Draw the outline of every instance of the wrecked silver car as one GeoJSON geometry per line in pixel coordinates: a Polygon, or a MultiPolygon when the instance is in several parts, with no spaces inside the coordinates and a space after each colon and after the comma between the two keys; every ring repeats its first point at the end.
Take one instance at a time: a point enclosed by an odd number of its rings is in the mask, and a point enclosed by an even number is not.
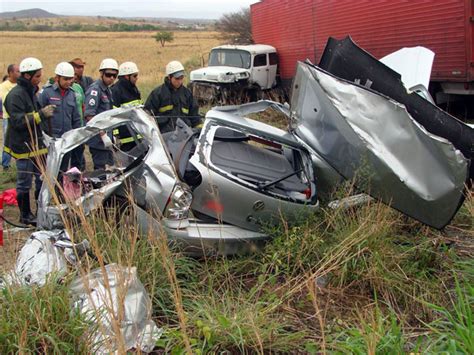
{"type": "Polygon", "coordinates": [[[293,86],[291,108],[268,100],[237,106],[216,107],[207,113],[205,123],[200,131],[194,131],[178,118],[175,132],[161,134],[153,118],[140,108],[116,109],[99,114],[84,127],[69,132],[49,143],[48,180],[55,181],[64,155],[102,131],[109,131],[124,125],[132,132],[137,143],[133,149],[125,152],[118,146],[114,147],[115,166],[106,171],[80,172],[76,180],[77,188],[63,202],[52,198],[53,185],[44,183],[40,196],[39,228],[50,229],[63,227],[61,214],[71,213],[71,204],[81,208],[86,214],[99,207],[112,196],[119,196],[133,204],[137,222],[143,232],[164,233],[187,252],[199,254],[206,253],[231,254],[251,250],[266,239],[261,227],[279,222],[283,217],[290,222],[318,208],[320,196],[328,196],[344,179],[354,179],[359,189],[404,213],[430,226],[441,228],[450,222],[464,200],[463,191],[469,168],[468,159],[447,140],[431,134],[412,118],[403,105],[375,91],[336,77],[309,63],[299,63],[293,86]],[[289,130],[285,131],[249,118],[250,114],[269,109],[277,110],[288,118],[289,130]]]}
{"type": "MultiPolygon", "coordinates": [[[[115,166],[106,171],[82,172],[76,180],[78,187],[76,195],[65,196],[61,202],[53,198],[53,191],[58,190],[51,184],[44,184],[40,196],[39,227],[46,229],[62,228],[64,216],[72,212],[71,206],[76,206],[86,214],[98,208],[112,196],[119,196],[132,202],[138,223],[143,232],[166,233],[170,239],[188,252],[202,253],[202,249],[228,254],[252,249],[267,237],[261,232],[262,224],[279,222],[281,215],[296,216],[318,207],[311,154],[289,134],[278,129],[255,122],[262,126],[258,129],[242,126],[239,130],[225,124],[235,114],[223,114],[227,119],[207,119],[201,131],[195,133],[179,119],[175,131],[162,136],[153,118],[141,109],[129,108],[112,110],[96,116],[87,126],[66,133],[59,139],[51,140],[49,145],[47,181],[55,181],[63,158],[69,152],[101,131],[112,130],[124,125],[133,131],[138,143],[132,150],[125,152],[116,146],[114,152],[115,166]]],[[[68,182],[67,172],[63,179],[63,187],[68,182]]],[[[64,188],[64,196],[70,190],[64,188]]]]}

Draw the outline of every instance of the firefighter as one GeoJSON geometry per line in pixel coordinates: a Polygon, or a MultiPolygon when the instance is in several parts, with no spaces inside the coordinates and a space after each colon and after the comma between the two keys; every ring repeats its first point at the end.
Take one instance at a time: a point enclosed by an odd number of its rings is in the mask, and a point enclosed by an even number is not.
{"type": "MultiPolygon", "coordinates": [[[[143,103],[140,92],[136,85],[139,71],[137,65],[133,62],[124,62],[119,67],[118,82],[112,86],[111,90],[113,95],[114,107],[130,107],[142,105],[143,103]]],[[[120,143],[120,149],[127,152],[136,146],[135,139],[127,126],[121,126],[113,132],[114,136],[120,143]]]]}
{"type": "Polygon", "coordinates": [[[166,66],[166,76],[163,84],[152,91],[145,104],[145,108],[155,116],[161,132],[166,132],[174,130],[177,116],[181,118],[192,127],[197,127],[201,125],[201,119],[199,116],[198,107],[194,99],[190,90],[183,85],[185,74],[184,66],[178,61],[171,61],[166,66]]]}
{"type": "Polygon", "coordinates": [[[30,208],[30,191],[33,175],[35,179],[35,196],[37,201],[41,187],[40,171],[43,167],[47,150],[42,140],[42,130],[45,122],[53,116],[55,105],[50,105],[40,108],[36,95],[42,74],[42,63],[36,58],[29,58],[22,60],[19,67],[20,75],[15,86],[6,97],[4,106],[9,116],[9,122],[4,150],[16,159],[17,173],[17,180],[16,185],[18,205],[20,210],[20,223],[36,225],[36,219],[30,208]]]}
{"type": "MultiPolygon", "coordinates": [[[[84,116],[87,123],[90,120],[97,114],[112,109],[113,101],[110,87],[114,82],[118,74],[118,64],[114,59],[106,58],[101,63],[99,67],[100,78],[90,85],[85,94],[85,107],[84,116]]],[[[111,144],[111,136],[102,131],[99,135],[92,138],[87,142],[92,158],[95,170],[104,169],[108,165],[110,166],[114,164],[112,152],[110,148],[111,144]]]]}
{"type": "MultiPolygon", "coordinates": [[[[61,137],[64,133],[72,129],[81,127],[81,115],[78,109],[75,92],[71,88],[74,78],[74,69],[72,65],[66,62],[61,62],[56,66],[54,84],[44,88],[40,94],[38,100],[41,107],[52,105],[56,106],[47,131],[48,135],[57,138],[61,137]]],[[[72,153],[69,153],[64,156],[60,169],[61,172],[65,172],[69,167],[69,161],[72,153]]]]}

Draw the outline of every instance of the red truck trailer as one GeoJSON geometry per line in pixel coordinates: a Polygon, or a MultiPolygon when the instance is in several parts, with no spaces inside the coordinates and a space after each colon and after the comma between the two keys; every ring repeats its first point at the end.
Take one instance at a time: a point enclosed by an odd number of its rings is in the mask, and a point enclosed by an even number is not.
{"type": "Polygon", "coordinates": [[[308,58],[314,63],[318,63],[328,38],[333,37],[340,39],[349,35],[360,46],[378,59],[403,47],[425,46],[436,53],[432,71],[430,90],[439,105],[462,118],[472,115],[474,103],[474,19],[474,0],[390,0],[357,1],[351,0],[263,0],[251,6],[252,31],[255,43],[263,43],[271,45],[276,48],[279,54],[280,76],[283,81],[291,79],[295,73],[296,62],[308,58]]]}

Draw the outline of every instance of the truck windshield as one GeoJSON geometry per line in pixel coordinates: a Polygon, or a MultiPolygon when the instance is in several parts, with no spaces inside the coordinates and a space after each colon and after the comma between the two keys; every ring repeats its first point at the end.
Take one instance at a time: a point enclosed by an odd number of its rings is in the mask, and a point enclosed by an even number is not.
{"type": "Polygon", "coordinates": [[[249,69],[251,62],[251,57],[250,53],[243,50],[229,49],[215,49],[210,52],[209,62],[208,66],[228,66],[249,69]]]}

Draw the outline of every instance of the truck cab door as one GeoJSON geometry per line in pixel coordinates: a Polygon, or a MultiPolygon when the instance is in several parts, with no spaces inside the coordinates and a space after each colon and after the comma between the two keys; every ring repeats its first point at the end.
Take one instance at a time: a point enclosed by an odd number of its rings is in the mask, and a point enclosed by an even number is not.
{"type": "Polygon", "coordinates": [[[269,58],[268,75],[267,88],[271,88],[275,86],[276,84],[276,79],[278,62],[278,58],[277,53],[273,52],[268,54],[269,58]]]}
{"type": "Polygon", "coordinates": [[[251,72],[251,81],[259,85],[262,90],[268,88],[268,78],[269,68],[268,63],[267,52],[262,54],[258,54],[253,57],[253,60],[251,72]]]}

